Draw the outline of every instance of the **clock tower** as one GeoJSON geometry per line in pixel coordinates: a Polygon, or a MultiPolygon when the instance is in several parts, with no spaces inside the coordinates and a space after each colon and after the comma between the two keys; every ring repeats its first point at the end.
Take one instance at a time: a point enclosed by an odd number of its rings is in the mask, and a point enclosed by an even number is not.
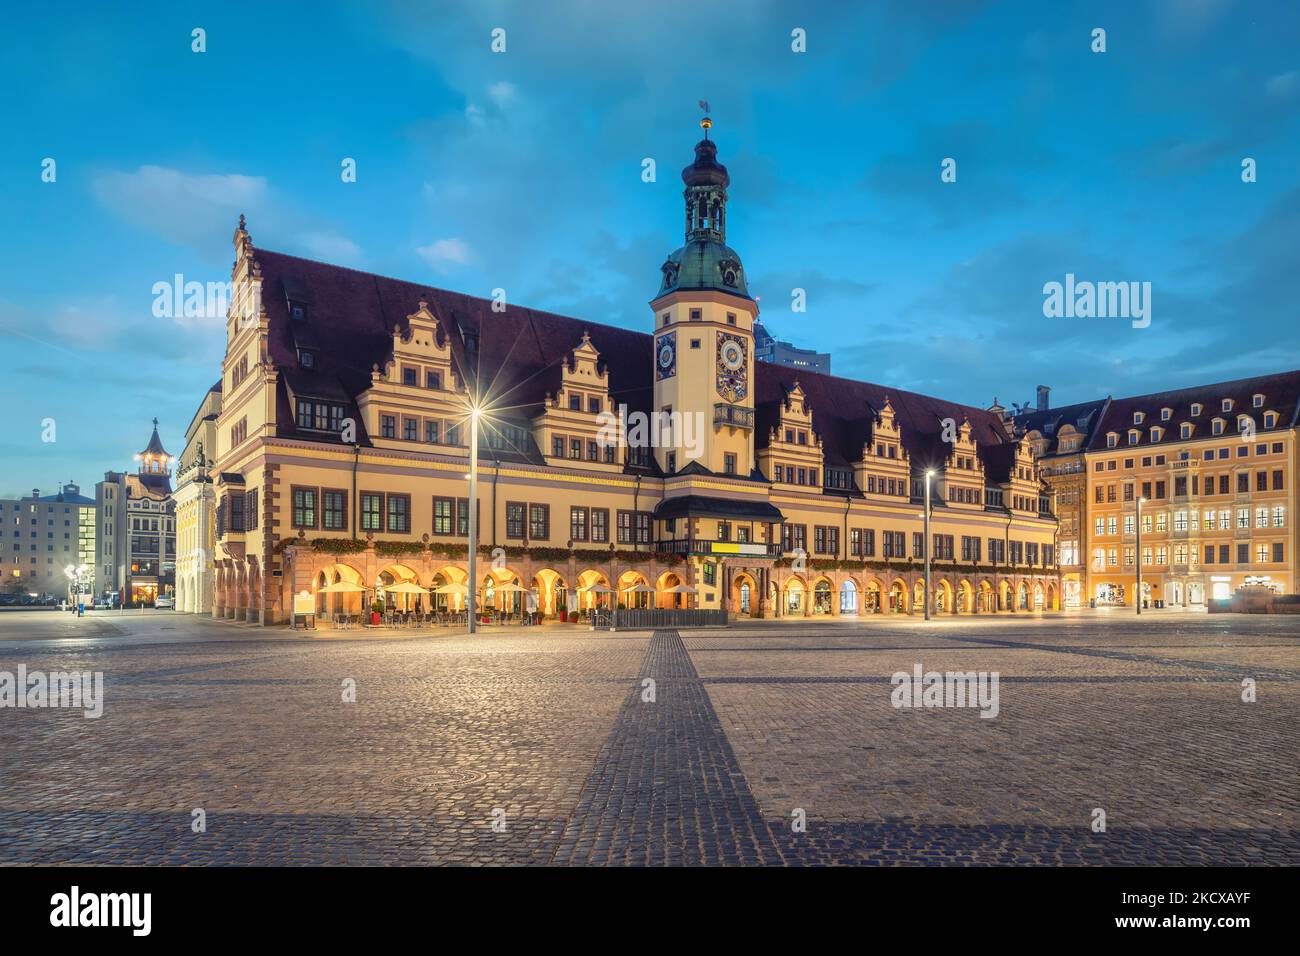
{"type": "Polygon", "coordinates": [[[685,209],[685,244],[664,261],[660,289],[650,305],[654,313],[655,412],[672,414],[674,426],[655,450],[658,465],[667,473],[679,472],[693,461],[715,473],[748,476],[755,466],[753,447],[754,407],[754,322],[759,308],[748,292],[743,267],[736,252],[726,245],[728,171],[717,160],[716,144],[707,137],[712,120],[703,119],[704,137],[695,147],[695,161],[683,170],[685,209]]]}

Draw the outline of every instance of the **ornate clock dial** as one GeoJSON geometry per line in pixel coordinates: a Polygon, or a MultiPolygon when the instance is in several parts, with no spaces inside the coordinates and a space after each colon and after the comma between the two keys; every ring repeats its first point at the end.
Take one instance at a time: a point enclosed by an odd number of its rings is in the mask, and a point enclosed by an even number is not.
{"type": "Polygon", "coordinates": [[[744,360],[744,353],[739,344],[733,341],[728,341],[723,345],[722,352],[722,360],[726,368],[734,372],[742,367],[744,360]]]}

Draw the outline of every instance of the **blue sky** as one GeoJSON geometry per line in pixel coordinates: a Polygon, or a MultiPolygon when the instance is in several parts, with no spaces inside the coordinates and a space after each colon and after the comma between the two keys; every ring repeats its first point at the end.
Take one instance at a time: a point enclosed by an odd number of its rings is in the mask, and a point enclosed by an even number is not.
{"type": "Polygon", "coordinates": [[[205,282],[229,279],[234,223],[243,211],[256,245],[476,294],[503,286],[510,301],[646,330],[660,263],[682,240],[680,168],[690,160],[701,98],[711,102],[720,157],[733,176],[727,240],[742,256],[768,326],[778,337],[834,353],[834,372],[978,405],[1027,400],[1043,382],[1059,404],[1300,367],[1296,284],[1300,271],[1300,7],[1291,1],[1163,0],[1093,3],[939,0],[868,3],[552,3],[70,4],[12,13],[0,47],[12,83],[0,107],[5,279],[0,291],[1,496],[74,478],[85,488],[145,445],[154,415],[173,454],[204,391],[220,374],[222,322],[154,318],[152,285],[178,274],[205,282]],[[1096,281],[1151,281],[1153,323],[1043,317],[1043,284],[1069,274],[1096,281]],[[957,183],[939,181],[943,158],[957,160],[957,183]],[[1242,158],[1258,161],[1258,182],[1241,182],[1242,158]],[[791,312],[792,288],[807,290],[807,313],[791,312]],[[357,182],[341,182],[342,158],[357,160],[357,182]],[[491,30],[506,29],[506,53],[491,53],[491,30]],[[807,53],[791,52],[792,29],[807,31],[807,53]],[[207,53],[191,52],[193,28],[206,29],[207,53]],[[1091,52],[1093,27],[1106,29],[1106,53],[1091,52]],[[644,157],[658,162],[657,182],[641,182],[644,157]],[[57,160],[57,181],[40,181],[45,157],[57,160]],[[56,441],[42,442],[43,419],[56,420],[56,441]]]}

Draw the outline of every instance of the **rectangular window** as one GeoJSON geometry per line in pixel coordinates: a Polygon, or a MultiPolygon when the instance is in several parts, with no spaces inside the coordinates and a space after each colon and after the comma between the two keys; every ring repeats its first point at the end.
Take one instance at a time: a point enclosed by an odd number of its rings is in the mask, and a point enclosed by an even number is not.
{"type": "Polygon", "coordinates": [[[383,532],[383,495],[378,493],[361,493],[360,505],[361,531],[383,532]]]}
{"type": "Polygon", "coordinates": [[[1284,544],[1280,542],[1272,543],[1272,561],[1275,563],[1284,563],[1284,544]]]}
{"type": "Polygon", "coordinates": [[[293,512],[293,528],[316,528],[317,524],[316,512],[317,508],[317,493],[316,489],[294,488],[292,492],[293,512]]]}
{"type": "Polygon", "coordinates": [[[505,535],[508,540],[522,540],[525,535],[525,523],[526,505],[521,502],[506,502],[505,509],[505,535]]]}
{"type": "Polygon", "coordinates": [[[418,441],[419,420],[414,418],[403,418],[403,439],[409,441],[418,441]]]}
{"type": "Polygon", "coordinates": [[[238,493],[229,497],[228,502],[229,530],[233,532],[241,532],[245,531],[244,518],[244,500],[243,495],[238,493]]]}
{"type": "Polygon", "coordinates": [[[543,504],[531,504],[529,508],[529,541],[544,541],[549,540],[549,505],[543,504]]]}
{"type": "Polygon", "coordinates": [[[433,371],[427,371],[425,376],[426,388],[434,390],[441,390],[441,382],[440,373],[433,371]]]}
{"type": "Polygon", "coordinates": [[[469,532],[469,510],[467,498],[456,498],[456,534],[459,536],[468,536],[469,532]]]}
{"type": "Polygon", "coordinates": [[[440,422],[436,420],[425,420],[424,426],[425,428],[425,442],[436,444],[440,442],[440,422]]]}
{"type": "Polygon", "coordinates": [[[436,535],[451,535],[454,506],[453,498],[445,497],[434,497],[433,502],[433,520],[432,533],[436,535]]]}
{"type": "Polygon", "coordinates": [[[247,530],[257,530],[259,521],[258,506],[258,491],[254,489],[249,491],[245,495],[245,525],[247,530]]]}
{"type": "Polygon", "coordinates": [[[410,533],[410,495],[398,494],[388,494],[387,499],[387,532],[392,533],[410,533]]]}
{"type": "Polygon", "coordinates": [[[388,439],[396,439],[396,416],[388,415],[383,415],[381,418],[381,437],[388,439]]]}
{"type": "Polygon", "coordinates": [[[588,538],[588,509],[584,507],[571,507],[571,518],[570,539],[574,542],[585,542],[588,538]]]}
{"type": "Polygon", "coordinates": [[[322,494],[322,529],[327,530],[344,530],[347,526],[346,506],[347,496],[343,491],[331,490],[324,490],[322,494]]]}
{"type": "Polygon", "coordinates": [[[553,436],[552,441],[552,457],[562,458],[564,455],[565,442],[563,436],[553,436]]]}
{"type": "Polygon", "coordinates": [[[737,466],[737,456],[733,453],[724,453],[724,473],[731,475],[736,474],[737,466]]]}
{"type": "Polygon", "coordinates": [[[590,512],[590,538],[593,543],[609,543],[609,509],[592,508],[590,512]]]}

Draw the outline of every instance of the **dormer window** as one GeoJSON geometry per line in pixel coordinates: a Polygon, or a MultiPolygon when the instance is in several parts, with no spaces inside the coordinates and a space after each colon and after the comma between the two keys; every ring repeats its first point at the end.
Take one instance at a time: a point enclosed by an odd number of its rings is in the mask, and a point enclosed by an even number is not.
{"type": "Polygon", "coordinates": [[[1265,427],[1270,429],[1275,427],[1277,422],[1277,414],[1274,412],[1269,412],[1264,415],[1265,427]]]}
{"type": "Polygon", "coordinates": [[[289,311],[291,319],[295,321],[303,321],[306,317],[306,305],[300,302],[289,301],[289,311]]]}
{"type": "Polygon", "coordinates": [[[1220,418],[1215,418],[1212,422],[1212,434],[1217,436],[1223,434],[1224,420],[1220,418]]]}
{"type": "Polygon", "coordinates": [[[1261,394],[1255,394],[1253,397],[1253,408],[1262,408],[1264,404],[1264,396],[1261,394]]]}
{"type": "Polygon", "coordinates": [[[1192,437],[1193,431],[1193,425],[1189,423],[1182,423],[1180,430],[1180,437],[1183,439],[1188,439],[1192,437]]]}
{"type": "Polygon", "coordinates": [[[1200,415],[1202,411],[1202,405],[1199,403],[1193,403],[1191,407],[1191,415],[1195,417],[1200,415]]]}
{"type": "Polygon", "coordinates": [[[1162,440],[1164,431],[1161,427],[1155,426],[1150,429],[1150,433],[1152,442],[1158,442],[1162,440]]]}
{"type": "Polygon", "coordinates": [[[1118,442],[1118,438],[1117,434],[1112,432],[1107,434],[1107,447],[1112,448],[1116,447],[1118,442]]]}
{"type": "Polygon", "coordinates": [[[1233,401],[1230,399],[1223,399],[1221,406],[1221,411],[1225,413],[1230,412],[1233,407],[1233,401]]]}
{"type": "Polygon", "coordinates": [[[304,349],[300,349],[298,353],[299,361],[300,366],[305,369],[310,369],[315,367],[315,355],[312,350],[304,349]]]}
{"type": "Polygon", "coordinates": [[[1239,415],[1238,420],[1238,429],[1239,433],[1245,433],[1253,427],[1253,421],[1249,416],[1243,415],[1239,415]]]}
{"type": "Polygon", "coordinates": [[[1133,422],[1135,425],[1139,425],[1143,423],[1144,419],[1144,413],[1140,411],[1135,411],[1133,415],[1133,422]]]}
{"type": "Polygon", "coordinates": [[[1172,409],[1166,407],[1161,409],[1161,421],[1167,422],[1171,419],[1172,415],[1172,409]]]}
{"type": "Polygon", "coordinates": [[[1140,440],[1140,431],[1136,429],[1131,429],[1128,433],[1128,445],[1137,445],[1140,440]]]}

